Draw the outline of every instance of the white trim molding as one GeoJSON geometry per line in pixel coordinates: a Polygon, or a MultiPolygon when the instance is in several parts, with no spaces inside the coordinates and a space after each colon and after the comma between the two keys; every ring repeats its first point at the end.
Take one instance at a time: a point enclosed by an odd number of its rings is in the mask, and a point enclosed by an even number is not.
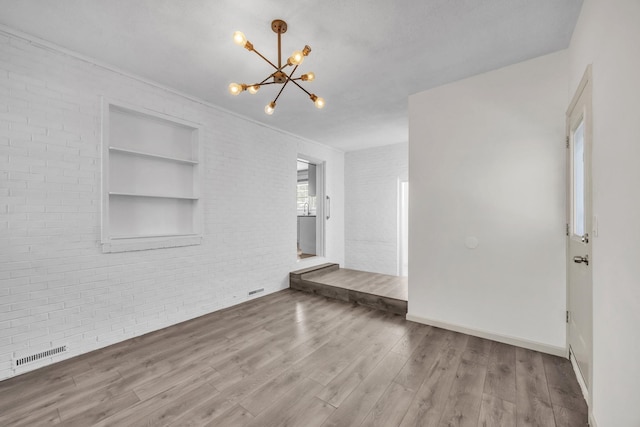
{"type": "Polygon", "coordinates": [[[574,356],[570,349],[569,354],[569,359],[575,374],[582,393],[585,400],[587,403],[589,400],[589,393],[583,378],[582,373],[581,373],[574,356]]]}
{"type": "Polygon", "coordinates": [[[408,313],[406,317],[407,320],[419,323],[441,328],[474,336],[491,340],[549,354],[566,358],[567,356],[567,351],[565,347],[559,347],[524,339],[466,327],[464,326],[429,319],[408,313]]]}

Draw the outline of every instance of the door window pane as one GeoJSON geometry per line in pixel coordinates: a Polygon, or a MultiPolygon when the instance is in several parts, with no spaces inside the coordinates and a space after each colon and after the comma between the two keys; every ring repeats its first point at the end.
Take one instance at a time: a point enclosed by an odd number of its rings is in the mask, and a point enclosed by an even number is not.
{"type": "Polygon", "coordinates": [[[573,231],[575,235],[584,236],[585,232],[585,186],[584,179],[585,175],[584,156],[584,121],[581,121],[573,133],[573,231]]]}

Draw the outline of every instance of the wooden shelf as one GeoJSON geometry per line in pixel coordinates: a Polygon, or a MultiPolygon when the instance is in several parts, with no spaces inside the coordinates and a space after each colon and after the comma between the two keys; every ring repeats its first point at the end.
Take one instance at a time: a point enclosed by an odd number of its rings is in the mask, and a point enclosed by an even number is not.
{"type": "Polygon", "coordinates": [[[158,159],[180,163],[191,164],[198,164],[198,161],[177,158],[165,156],[144,152],[110,146],[109,149],[110,151],[123,153],[143,157],[147,157],[151,158],[158,159]]]}
{"type": "Polygon", "coordinates": [[[154,234],[146,235],[142,234],[138,235],[119,235],[111,236],[111,239],[116,240],[136,239],[145,238],[154,238],[177,237],[192,237],[198,235],[194,233],[186,233],[184,234],[154,234]]]}
{"type": "Polygon", "coordinates": [[[157,198],[171,199],[184,200],[197,200],[200,198],[196,197],[181,196],[173,195],[151,194],[128,193],[118,192],[109,192],[109,196],[117,196],[134,197],[157,198]]]}

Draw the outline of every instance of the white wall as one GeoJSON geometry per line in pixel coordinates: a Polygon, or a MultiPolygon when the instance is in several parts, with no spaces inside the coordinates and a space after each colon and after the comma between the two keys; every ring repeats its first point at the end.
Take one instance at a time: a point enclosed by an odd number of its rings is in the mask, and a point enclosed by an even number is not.
{"type": "Polygon", "coordinates": [[[296,261],[296,158],[300,152],[328,162],[327,191],[332,197],[332,217],[327,226],[327,259],[344,263],[343,175],[344,153],[240,118],[204,103],[95,64],[88,60],[0,32],[0,379],[12,376],[11,358],[65,344],[70,347],[69,357],[245,301],[249,290],[265,287],[265,294],[288,287],[288,272],[323,260],[296,261]],[[100,95],[202,124],[205,168],[202,196],[204,207],[204,240],[199,246],[120,253],[103,254],[100,245],[100,128],[101,124],[100,95]]]}
{"type": "Polygon", "coordinates": [[[410,216],[409,259],[410,265],[408,318],[514,342],[560,355],[565,347],[565,174],[564,117],[567,104],[567,52],[559,52],[416,94],[409,98],[410,139],[409,144],[410,216]],[[476,249],[466,248],[467,239],[479,241],[476,249]]]}
{"type": "Polygon", "coordinates": [[[345,267],[360,270],[393,275],[398,275],[398,201],[399,181],[408,179],[408,143],[403,143],[349,152],[345,154],[345,255],[345,267]]]}
{"type": "Polygon", "coordinates": [[[640,116],[640,53],[640,3],[636,0],[586,0],[570,45],[570,95],[574,93],[587,65],[592,63],[593,93],[593,207],[598,223],[598,235],[593,240],[593,335],[594,352],[592,396],[593,400],[592,415],[598,426],[640,426],[640,387],[640,343],[639,337],[640,315],[640,253],[639,247],[640,227],[638,216],[640,209],[640,192],[637,187],[640,182],[640,141],[637,123],[640,116]]]}

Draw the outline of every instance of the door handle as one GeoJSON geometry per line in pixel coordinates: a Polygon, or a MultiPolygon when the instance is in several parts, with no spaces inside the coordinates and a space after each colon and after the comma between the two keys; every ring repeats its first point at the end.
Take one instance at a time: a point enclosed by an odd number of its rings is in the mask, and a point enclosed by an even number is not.
{"type": "Polygon", "coordinates": [[[331,201],[329,196],[327,194],[326,199],[326,204],[327,210],[326,215],[326,219],[329,220],[331,215],[330,210],[331,205],[330,203],[331,201]]]}
{"type": "Polygon", "coordinates": [[[576,263],[585,263],[585,265],[589,265],[589,259],[588,255],[583,256],[585,257],[579,256],[574,256],[573,261],[576,263]]]}

